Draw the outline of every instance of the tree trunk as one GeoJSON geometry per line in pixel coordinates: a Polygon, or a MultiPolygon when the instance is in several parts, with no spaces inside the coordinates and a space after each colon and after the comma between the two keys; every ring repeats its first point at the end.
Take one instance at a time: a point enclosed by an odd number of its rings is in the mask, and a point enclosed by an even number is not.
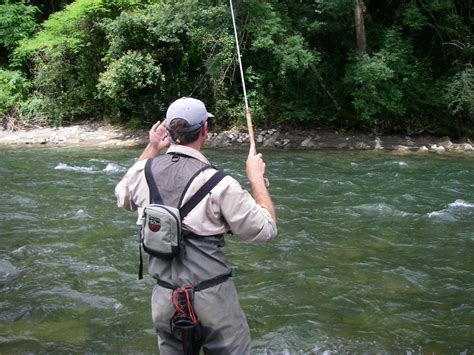
{"type": "Polygon", "coordinates": [[[357,48],[359,51],[364,53],[367,52],[367,47],[365,31],[364,18],[364,11],[365,7],[362,0],[354,0],[354,8],[355,22],[355,26],[357,42],[357,48]]]}

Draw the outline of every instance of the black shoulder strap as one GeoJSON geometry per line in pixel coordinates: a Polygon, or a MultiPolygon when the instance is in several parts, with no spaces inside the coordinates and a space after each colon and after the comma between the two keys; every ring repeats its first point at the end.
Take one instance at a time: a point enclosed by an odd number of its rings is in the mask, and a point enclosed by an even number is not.
{"type": "Polygon", "coordinates": [[[206,195],[227,175],[221,171],[217,171],[187,202],[180,208],[181,220],[183,220],[192,209],[197,206],[206,195]]]}
{"type": "Polygon", "coordinates": [[[210,165],[205,165],[205,166],[197,170],[189,180],[182,193],[179,200],[178,204],[178,208],[183,205],[182,204],[183,200],[186,193],[194,179],[202,172],[208,169],[212,168],[212,166],[210,165]]]}
{"type": "Polygon", "coordinates": [[[147,181],[150,192],[150,203],[162,204],[163,202],[157,186],[153,177],[152,171],[151,168],[153,159],[149,159],[146,163],[144,172],[145,172],[146,181],[147,181]]]}

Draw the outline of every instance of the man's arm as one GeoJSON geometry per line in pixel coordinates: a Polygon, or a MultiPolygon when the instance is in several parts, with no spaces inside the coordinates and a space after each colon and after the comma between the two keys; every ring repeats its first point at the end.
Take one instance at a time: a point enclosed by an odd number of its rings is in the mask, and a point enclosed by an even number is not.
{"type": "Polygon", "coordinates": [[[246,165],[246,173],[252,189],[252,195],[255,200],[257,204],[266,209],[270,214],[274,222],[276,223],[276,215],[271,198],[266,185],[264,176],[265,170],[265,164],[262,158],[262,154],[256,154],[255,146],[252,143],[251,145],[246,165]]]}
{"type": "MultiPolygon", "coordinates": [[[[170,143],[166,135],[166,128],[165,121],[161,122],[157,121],[149,131],[149,143],[140,156],[139,155],[138,161],[147,159],[152,158],[159,154],[162,149],[167,147],[170,143]]],[[[136,208],[130,200],[129,194],[128,183],[128,170],[120,182],[116,185],[115,192],[117,200],[117,206],[122,207],[128,210],[135,210],[136,208]]]]}

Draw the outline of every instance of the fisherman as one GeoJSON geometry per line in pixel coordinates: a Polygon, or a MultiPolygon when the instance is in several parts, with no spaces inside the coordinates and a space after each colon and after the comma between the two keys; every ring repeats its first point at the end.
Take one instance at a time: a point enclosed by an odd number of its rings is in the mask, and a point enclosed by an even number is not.
{"type": "MultiPolygon", "coordinates": [[[[151,276],[158,280],[152,294],[152,317],[158,336],[158,346],[161,354],[183,354],[183,340],[176,336],[172,324],[177,313],[175,293],[178,288],[186,291],[181,293],[181,300],[193,310],[200,323],[200,332],[195,339],[204,349],[206,354],[250,354],[250,337],[248,324],[239,304],[236,288],[230,276],[231,268],[221,248],[225,244],[224,233],[231,232],[245,242],[258,242],[270,240],[277,235],[275,210],[264,180],[265,164],[260,153],[256,155],[255,146],[251,145],[246,164],[246,174],[252,190],[251,195],[231,176],[225,176],[182,221],[184,231],[183,250],[171,259],[163,259],[149,255],[148,271],[151,276]]],[[[185,97],[174,101],[168,108],[165,121],[154,124],[149,133],[149,143],[138,159],[115,188],[118,206],[132,211],[141,210],[151,203],[150,188],[146,176],[145,167],[149,159],[153,178],[165,203],[183,206],[217,171],[200,151],[208,133],[208,118],[215,117],[207,111],[203,102],[193,98],[185,97]],[[165,154],[158,154],[171,143],[165,154]]]]}

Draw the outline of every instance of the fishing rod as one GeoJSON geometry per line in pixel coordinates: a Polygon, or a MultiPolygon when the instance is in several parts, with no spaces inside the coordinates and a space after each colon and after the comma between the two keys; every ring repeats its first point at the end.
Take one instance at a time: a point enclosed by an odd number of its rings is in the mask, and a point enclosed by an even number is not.
{"type": "Polygon", "coordinates": [[[237,54],[238,61],[240,69],[241,78],[244,97],[246,117],[247,124],[250,144],[251,151],[252,149],[255,155],[256,154],[255,141],[252,121],[251,114],[248,103],[246,88],[243,68],[241,59],[240,48],[238,38],[236,25],[232,0],[229,0],[232,18],[235,39],[237,54]]]}
{"type": "MultiPolygon", "coordinates": [[[[229,0],[232,18],[237,55],[240,71],[245,105],[246,119],[249,137],[250,147],[250,153],[256,156],[256,147],[254,135],[253,126],[250,109],[248,103],[245,81],[243,67],[241,57],[236,25],[232,0],[229,0]]],[[[268,179],[264,174],[264,178],[265,186],[268,188],[270,184],[268,179]]]]}

